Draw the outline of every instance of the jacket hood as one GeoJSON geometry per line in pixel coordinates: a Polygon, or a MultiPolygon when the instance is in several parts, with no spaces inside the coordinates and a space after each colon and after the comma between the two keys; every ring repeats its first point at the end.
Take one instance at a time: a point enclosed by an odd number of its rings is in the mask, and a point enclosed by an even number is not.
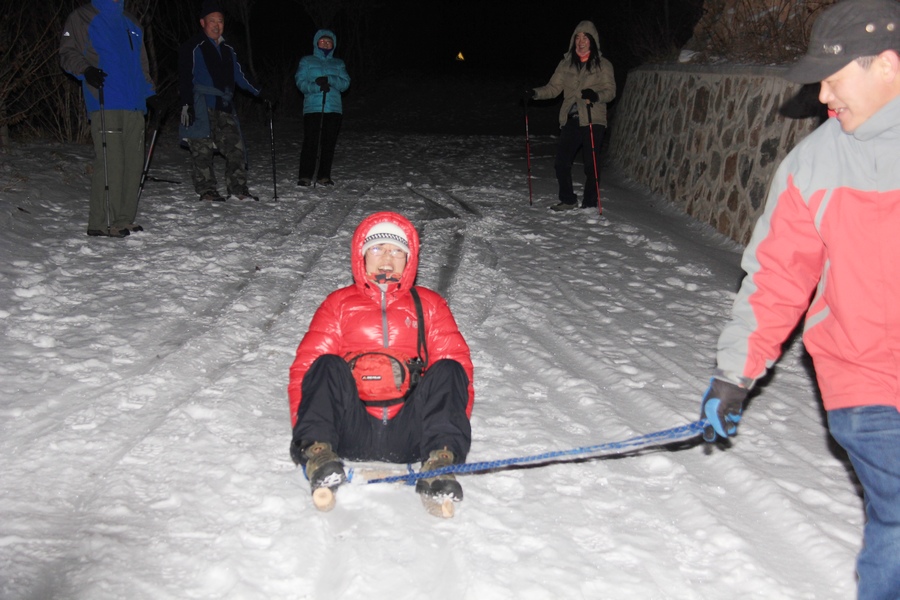
{"type": "Polygon", "coordinates": [[[337,47],[337,40],[335,35],[331,30],[325,29],[320,29],[315,33],[313,43],[314,50],[313,54],[320,58],[326,58],[333,55],[337,47]],[[318,41],[323,37],[330,37],[333,41],[333,48],[327,55],[322,49],[318,48],[318,41]]]}
{"type": "Polygon", "coordinates": [[[592,21],[584,20],[577,25],[570,38],[569,44],[566,53],[566,57],[569,57],[574,44],[576,35],[579,33],[584,33],[592,37],[597,47],[597,52],[598,56],[602,55],[599,49],[600,40],[598,31],[592,21]]]}
{"type": "Polygon", "coordinates": [[[362,251],[366,234],[374,225],[384,222],[388,222],[398,226],[403,230],[407,238],[410,251],[405,269],[395,291],[408,290],[413,286],[417,272],[419,248],[419,236],[413,224],[405,217],[397,213],[384,211],[373,214],[363,220],[356,228],[351,243],[351,263],[354,282],[358,289],[365,295],[373,294],[378,287],[367,279],[365,268],[365,263],[362,251]]]}
{"type": "Polygon", "coordinates": [[[118,0],[118,2],[114,2],[113,0],[92,0],[92,4],[99,12],[107,14],[122,14],[124,11],[124,4],[125,0],[118,0]]]}

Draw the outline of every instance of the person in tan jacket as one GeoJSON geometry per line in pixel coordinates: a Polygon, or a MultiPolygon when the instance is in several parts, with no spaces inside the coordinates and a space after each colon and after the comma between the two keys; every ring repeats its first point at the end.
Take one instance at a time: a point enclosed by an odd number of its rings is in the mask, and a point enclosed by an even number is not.
{"type": "Polygon", "coordinates": [[[571,168],[580,150],[586,179],[581,208],[597,207],[598,202],[595,164],[599,164],[599,157],[591,154],[598,154],[607,124],[606,104],[615,99],[616,91],[613,66],[600,52],[598,43],[599,37],[596,27],[591,21],[586,20],[579,23],[570,39],[569,48],[546,85],[525,91],[526,102],[531,99],[543,100],[555,98],[562,94],[563,100],[559,115],[560,137],[555,162],[555,169],[559,187],[559,203],[550,208],[557,211],[577,208],[577,196],[573,188],[571,168]]]}

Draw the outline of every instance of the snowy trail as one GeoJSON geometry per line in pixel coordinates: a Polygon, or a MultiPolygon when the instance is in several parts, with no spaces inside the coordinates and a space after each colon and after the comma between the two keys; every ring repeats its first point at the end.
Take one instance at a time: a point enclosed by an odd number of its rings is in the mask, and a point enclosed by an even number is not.
{"type": "MultiPolygon", "coordinates": [[[[854,588],[853,569],[863,518],[859,492],[828,439],[801,346],[795,340],[760,397],[752,402],[733,446],[727,452],[693,443],[589,460],[579,458],[461,476],[467,498],[450,522],[426,516],[410,487],[387,485],[346,485],[333,512],[321,515],[311,506],[307,484],[286,453],[290,435],[285,387],[294,350],[319,303],[331,290],[349,283],[349,242],[357,222],[375,210],[400,210],[419,226],[423,249],[418,282],[447,296],[472,350],[477,373],[471,462],[523,456],[613,441],[693,422],[740,272],[740,249],[610,171],[603,175],[604,219],[589,211],[553,214],[552,138],[533,139],[536,205],[529,207],[520,138],[342,133],[332,189],[294,187],[298,143],[278,144],[279,202],[272,202],[269,156],[261,154],[250,175],[260,203],[212,205],[193,201],[186,154],[161,137],[152,174],[181,184],[148,181],[140,208],[147,231],[123,240],[95,240],[82,235],[89,148],[27,148],[0,169],[1,246],[8,259],[0,268],[0,328],[4,343],[0,382],[0,598],[420,598],[449,599],[652,598],[847,598],[854,588]]],[[[251,152],[268,147],[268,130],[251,130],[251,152]]]]}

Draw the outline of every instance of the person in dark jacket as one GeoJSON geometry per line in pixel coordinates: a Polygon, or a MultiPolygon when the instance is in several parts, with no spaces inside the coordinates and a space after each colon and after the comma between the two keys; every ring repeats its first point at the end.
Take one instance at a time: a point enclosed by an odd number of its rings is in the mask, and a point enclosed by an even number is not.
{"type": "MultiPolygon", "coordinates": [[[[354,283],[331,293],[318,308],[298,348],[290,372],[288,391],[293,433],[291,456],[297,464],[303,464],[313,490],[335,487],[346,480],[341,458],[406,463],[423,460],[425,471],[464,462],[472,440],[469,420],[474,402],[473,367],[469,349],[445,300],[433,290],[413,285],[418,265],[419,237],[413,225],[399,213],[378,212],[362,220],[351,241],[351,260],[354,283]],[[419,356],[427,362],[420,381],[406,398],[375,398],[367,394],[366,378],[355,378],[348,361],[360,353],[397,352],[409,357],[419,356]],[[416,305],[413,288],[420,298],[421,318],[416,305]]],[[[462,500],[462,490],[452,474],[419,480],[416,491],[427,496],[462,500]]]]}
{"type": "Polygon", "coordinates": [[[237,86],[266,101],[272,100],[253,80],[240,63],[236,50],[222,38],[225,19],[218,0],[204,0],[200,13],[200,25],[203,31],[181,45],[179,53],[179,96],[182,107],[181,116],[180,138],[186,140],[192,156],[192,181],[201,201],[226,201],[218,192],[213,160],[216,150],[225,158],[225,180],[228,197],[233,200],[259,200],[247,190],[246,151],[236,112],[234,96],[237,86]]]}
{"type": "Polygon", "coordinates": [[[156,103],[154,84],[150,76],[142,29],[136,17],[124,10],[124,0],[93,0],[70,13],[66,21],[59,51],[61,67],[82,82],[83,95],[91,124],[91,131],[95,152],[87,232],[88,236],[124,237],[143,228],[135,223],[138,204],[138,191],[143,168],[144,146],[144,118],[148,105],[154,107],[156,103]]]}
{"type": "Polygon", "coordinates": [[[308,186],[313,184],[313,178],[320,185],[334,185],[331,175],[333,159],[342,117],[342,93],[348,89],[350,81],[344,62],[333,55],[338,40],[331,30],[323,29],[316,32],[313,42],[314,54],[302,57],[295,75],[295,83],[303,95],[304,133],[300,162],[298,185],[308,186]]]}
{"type": "Polygon", "coordinates": [[[569,50],[558,65],[546,86],[525,90],[525,102],[532,99],[547,100],[563,94],[563,100],[559,115],[560,135],[555,162],[555,168],[559,189],[559,203],[550,208],[557,211],[577,208],[577,196],[573,189],[572,168],[576,157],[580,152],[586,179],[581,207],[585,208],[598,207],[597,180],[594,169],[595,164],[599,165],[599,153],[607,123],[606,105],[616,97],[616,87],[612,64],[600,54],[598,30],[591,21],[581,21],[570,38],[569,50]],[[593,142],[590,138],[593,129],[593,142]]]}

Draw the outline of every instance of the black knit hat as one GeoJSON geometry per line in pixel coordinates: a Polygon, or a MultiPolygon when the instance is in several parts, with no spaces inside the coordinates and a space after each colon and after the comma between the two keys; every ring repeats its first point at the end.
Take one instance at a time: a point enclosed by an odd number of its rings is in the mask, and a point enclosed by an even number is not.
{"type": "Polygon", "coordinates": [[[785,73],[784,77],[791,81],[804,84],[820,82],[842,69],[858,57],[877,55],[886,50],[900,51],[900,3],[896,0],[843,0],[823,11],[813,26],[807,53],[785,73]]]}
{"type": "Polygon", "coordinates": [[[204,18],[208,15],[215,12],[222,13],[224,12],[219,1],[217,0],[203,0],[201,7],[200,14],[199,13],[200,18],[204,18]]]}

